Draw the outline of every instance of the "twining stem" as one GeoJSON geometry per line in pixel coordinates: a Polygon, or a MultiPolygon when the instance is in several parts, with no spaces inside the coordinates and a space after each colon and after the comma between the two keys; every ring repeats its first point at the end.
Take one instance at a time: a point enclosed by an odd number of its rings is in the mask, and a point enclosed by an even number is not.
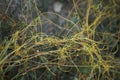
{"type": "Polygon", "coordinates": [[[87,3],[87,7],[85,20],[86,24],[85,26],[87,27],[85,27],[87,31],[88,36],[89,34],[89,18],[90,6],[92,2],[92,0],[88,0],[87,3]]]}

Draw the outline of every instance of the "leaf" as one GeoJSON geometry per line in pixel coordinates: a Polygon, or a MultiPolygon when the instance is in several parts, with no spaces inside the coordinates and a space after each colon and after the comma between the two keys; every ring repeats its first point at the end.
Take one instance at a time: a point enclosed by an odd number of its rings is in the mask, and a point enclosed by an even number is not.
{"type": "Polygon", "coordinates": [[[91,72],[91,70],[90,66],[86,65],[81,65],[83,66],[79,67],[80,72],[87,75],[91,72]]]}

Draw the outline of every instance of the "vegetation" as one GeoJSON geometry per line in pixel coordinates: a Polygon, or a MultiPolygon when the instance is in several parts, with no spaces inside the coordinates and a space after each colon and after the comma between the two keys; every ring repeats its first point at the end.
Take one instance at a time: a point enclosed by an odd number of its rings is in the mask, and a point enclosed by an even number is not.
{"type": "MultiPolygon", "coordinates": [[[[18,0],[21,2],[16,2],[13,0],[1,0],[0,3],[0,60],[0,80],[119,80],[120,70],[120,31],[120,17],[119,13],[120,5],[120,0],[69,0],[67,1],[72,7],[71,11],[68,14],[68,16],[64,17],[58,13],[52,12],[47,12],[47,1],[45,5],[38,5],[39,0],[18,0]],[[65,21],[64,24],[60,25],[49,19],[48,17],[50,14],[62,19],[65,21]],[[55,25],[54,30],[52,35],[45,33],[46,25],[51,25],[49,24],[55,25]],[[13,4],[17,4],[17,6],[15,5],[13,4]]],[[[40,2],[45,2],[45,0],[40,2]]]]}

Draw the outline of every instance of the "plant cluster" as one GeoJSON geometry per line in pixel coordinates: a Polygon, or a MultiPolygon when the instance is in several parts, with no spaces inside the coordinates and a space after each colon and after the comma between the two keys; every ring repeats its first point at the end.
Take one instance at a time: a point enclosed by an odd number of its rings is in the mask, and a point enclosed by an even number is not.
{"type": "MultiPolygon", "coordinates": [[[[19,0],[5,0],[1,0],[0,9],[0,66],[0,80],[119,80],[120,70],[120,31],[120,17],[119,13],[120,5],[120,1],[118,0],[69,0],[67,1],[72,7],[71,11],[69,11],[67,16],[64,17],[58,13],[45,11],[49,8],[45,6],[49,3],[43,6],[44,5],[40,5],[46,10],[40,8],[38,4],[39,0],[19,0]],[[60,25],[51,20],[46,16],[50,15],[50,14],[62,19],[65,21],[64,24],[60,25]],[[48,35],[50,34],[45,33],[45,30],[50,30],[45,27],[51,24],[55,26],[53,30],[53,35],[48,35]],[[17,8],[13,8],[13,6],[16,7],[17,8]]],[[[43,2],[48,0],[40,1],[43,2]]]]}

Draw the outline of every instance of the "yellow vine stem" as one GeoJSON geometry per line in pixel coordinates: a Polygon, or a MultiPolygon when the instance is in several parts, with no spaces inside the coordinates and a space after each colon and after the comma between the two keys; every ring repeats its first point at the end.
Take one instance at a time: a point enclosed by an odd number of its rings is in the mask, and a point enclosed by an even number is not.
{"type": "Polygon", "coordinates": [[[85,20],[86,24],[85,26],[87,27],[85,27],[87,32],[88,37],[89,37],[89,33],[90,35],[89,30],[89,22],[88,24],[89,20],[89,16],[90,8],[92,1],[93,0],[88,0],[87,3],[87,7],[85,20]]]}

